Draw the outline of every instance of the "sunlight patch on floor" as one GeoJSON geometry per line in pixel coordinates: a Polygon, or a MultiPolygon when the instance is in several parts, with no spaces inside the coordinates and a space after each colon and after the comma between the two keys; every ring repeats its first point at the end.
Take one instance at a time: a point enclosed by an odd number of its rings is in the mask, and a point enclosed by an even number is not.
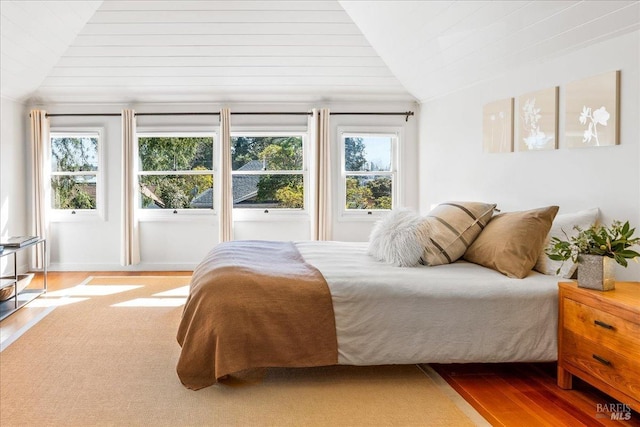
{"type": "Polygon", "coordinates": [[[154,294],[152,295],[155,297],[187,297],[189,293],[189,286],[187,285],[182,287],[181,287],[162,292],[154,294]]]}
{"type": "Polygon", "coordinates": [[[124,292],[143,287],[143,285],[80,285],[56,291],[47,292],[46,297],[52,297],[77,296],[104,296],[124,292]]]}
{"type": "Polygon", "coordinates": [[[185,298],[137,298],[135,299],[112,305],[112,307],[177,307],[185,304],[185,298]]]}

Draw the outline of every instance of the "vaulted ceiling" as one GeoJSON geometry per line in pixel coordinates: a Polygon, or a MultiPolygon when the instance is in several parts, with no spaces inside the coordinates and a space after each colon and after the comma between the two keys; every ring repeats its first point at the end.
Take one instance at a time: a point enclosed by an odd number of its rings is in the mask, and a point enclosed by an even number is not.
{"type": "Polygon", "coordinates": [[[1,1],[1,96],[17,100],[37,102],[211,102],[252,101],[411,100],[426,101],[498,76],[503,72],[575,50],[595,42],[640,29],[640,1],[196,1],[115,0],[93,1],[1,1]]]}

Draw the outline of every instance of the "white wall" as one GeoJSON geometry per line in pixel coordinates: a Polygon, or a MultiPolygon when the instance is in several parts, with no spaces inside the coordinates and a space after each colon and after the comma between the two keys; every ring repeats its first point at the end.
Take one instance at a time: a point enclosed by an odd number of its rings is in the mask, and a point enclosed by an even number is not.
{"type": "MultiPolygon", "coordinates": [[[[98,127],[104,128],[107,213],[105,219],[86,222],[52,222],[50,243],[51,270],[191,270],[218,241],[218,224],[216,215],[203,215],[167,220],[144,221],[140,223],[141,261],[139,265],[125,268],[120,265],[120,192],[121,178],[120,117],[51,117],[51,128],[98,127]]],[[[417,156],[417,116],[406,122],[404,116],[332,116],[331,120],[334,154],[338,154],[337,136],[338,126],[390,126],[403,128],[405,150],[402,154],[403,179],[404,187],[403,198],[405,206],[418,209],[417,156]]],[[[236,239],[304,240],[310,238],[310,217],[306,217],[268,222],[234,221],[234,234],[236,239]]],[[[296,104],[273,103],[269,104],[248,104],[226,105],[233,111],[307,111],[312,108],[327,107],[334,111],[417,111],[415,103],[372,103],[296,104]]],[[[219,111],[221,105],[205,104],[143,104],[127,106],[119,105],[41,105],[37,107],[52,113],[119,113],[122,108],[133,108],[138,112],[180,112],[219,111]]],[[[218,118],[214,116],[140,116],[137,121],[138,129],[173,129],[177,126],[189,125],[200,130],[208,128],[218,131],[218,118]]],[[[259,131],[263,127],[307,128],[307,116],[232,116],[232,129],[253,127],[259,131]]],[[[347,222],[334,219],[334,240],[366,241],[373,225],[373,221],[347,222]]],[[[338,164],[336,159],[334,186],[337,190],[339,173],[338,164]]]]}
{"type": "MultiPolygon", "coordinates": [[[[514,211],[550,205],[560,205],[560,213],[574,212],[581,209],[596,207],[601,208],[602,220],[608,224],[614,219],[628,220],[640,230],[640,33],[636,31],[538,64],[499,76],[494,80],[421,105],[420,128],[420,209],[425,214],[433,204],[448,200],[477,200],[497,203],[501,211],[514,211]],[[559,149],[554,151],[489,154],[482,151],[482,106],[488,102],[518,95],[559,85],[559,149]],[[567,83],[613,70],[621,70],[620,145],[611,147],[568,149],[564,137],[564,93],[567,83]]],[[[640,280],[640,264],[632,263],[628,269],[619,268],[616,273],[619,279],[640,280]]]]}
{"type": "MultiPolygon", "coordinates": [[[[144,222],[140,223],[141,264],[127,268],[120,266],[121,206],[121,118],[117,116],[77,117],[50,117],[51,128],[96,127],[103,129],[103,145],[106,210],[105,218],[86,221],[54,222],[50,224],[50,238],[51,270],[172,270],[191,269],[217,239],[217,229],[211,216],[194,218],[188,220],[144,222]]],[[[138,118],[138,127],[145,126],[168,127],[177,122],[201,127],[207,125],[212,129],[217,128],[217,119],[197,117],[160,116],[151,118],[145,117],[138,118]]],[[[40,107],[51,113],[116,113],[131,106],[109,105],[76,105],[70,106],[48,105],[40,107]]],[[[151,112],[180,111],[179,107],[174,109],[149,107],[151,112]]],[[[138,110],[142,110],[143,106],[133,106],[138,110]]],[[[201,107],[194,111],[203,111],[201,107]]]]}
{"type": "MultiPolygon", "coordinates": [[[[1,130],[0,139],[0,236],[26,235],[28,233],[29,219],[27,212],[27,200],[26,196],[28,171],[27,154],[27,137],[28,117],[24,105],[9,99],[1,98],[0,111],[0,126],[1,130]]],[[[23,251],[18,258],[19,270],[24,271],[27,267],[27,251],[23,251]]],[[[3,257],[0,266],[0,271],[5,272],[8,257],[3,257]]],[[[12,265],[8,271],[13,272],[12,265]]]]}

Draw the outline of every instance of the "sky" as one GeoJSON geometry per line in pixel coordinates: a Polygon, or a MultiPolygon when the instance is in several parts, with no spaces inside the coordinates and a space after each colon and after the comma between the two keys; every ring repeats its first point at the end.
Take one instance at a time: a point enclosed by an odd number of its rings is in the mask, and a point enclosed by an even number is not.
{"type": "Polygon", "coordinates": [[[366,160],[372,162],[380,168],[389,167],[391,159],[391,137],[387,136],[382,136],[380,137],[364,137],[363,142],[365,145],[366,160]]]}

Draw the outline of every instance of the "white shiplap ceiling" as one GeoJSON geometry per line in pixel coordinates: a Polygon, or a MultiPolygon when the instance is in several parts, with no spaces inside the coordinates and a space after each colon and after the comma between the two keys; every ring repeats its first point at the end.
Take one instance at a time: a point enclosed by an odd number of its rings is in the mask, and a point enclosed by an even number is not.
{"type": "Polygon", "coordinates": [[[63,101],[123,102],[160,101],[263,100],[376,98],[414,100],[387,67],[337,1],[121,1],[107,0],[102,3],[51,69],[33,96],[40,101],[63,101]]]}
{"type": "Polygon", "coordinates": [[[1,32],[0,53],[0,76],[1,96],[9,99],[22,100],[32,95],[80,32],[102,2],[95,1],[10,1],[0,0],[0,27],[1,32]]]}
{"type": "Polygon", "coordinates": [[[534,63],[640,28],[640,5],[638,1],[243,1],[117,1],[1,1],[2,29],[2,96],[23,101],[42,102],[185,102],[363,100],[428,100],[498,76],[503,72],[534,63]]]}
{"type": "Polygon", "coordinates": [[[576,1],[562,0],[555,1],[378,1],[372,6],[361,1],[344,1],[340,2],[394,74],[419,101],[424,102],[481,82],[494,79],[511,70],[540,62],[598,42],[640,29],[640,1],[576,1]],[[389,22],[402,24],[389,26],[389,22]]]}

